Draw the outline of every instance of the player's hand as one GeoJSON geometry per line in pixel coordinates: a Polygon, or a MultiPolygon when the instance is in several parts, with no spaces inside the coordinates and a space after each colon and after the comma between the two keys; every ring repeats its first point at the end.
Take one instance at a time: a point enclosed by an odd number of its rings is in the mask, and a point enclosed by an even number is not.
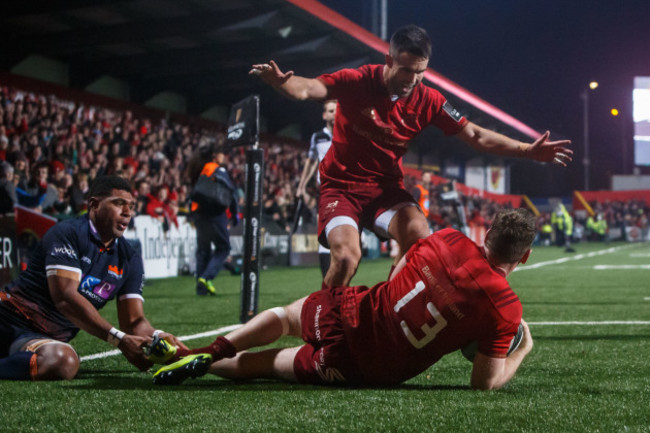
{"type": "Polygon", "coordinates": [[[304,201],[305,197],[304,196],[306,191],[305,188],[301,188],[299,187],[296,192],[296,197],[298,198],[302,198],[304,201]]]}
{"type": "Polygon", "coordinates": [[[267,64],[256,64],[252,65],[249,75],[256,75],[266,83],[274,87],[278,87],[282,85],[294,75],[294,71],[289,71],[285,73],[281,71],[277,64],[272,60],[267,64]]]}
{"type": "Polygon", "coordinates": [[[119,343],[118,348],[129,362],[141,371],[147,371],[153,364],[153,362],[147,359],[143,350],[144,347],[151,343],[152,338],[126,334],[119,343]]]}
{"type": "Polygon", "coordinates": [[[522,319],[521,318],[521,323],[524,329],[522,340],[518,349],[519,350],[524,350],[526,354],[527,353],[533,348],[533,341],[532,336],[530,332],[528,324],[522,319]]]}
{"type": "Polygon", "coordinates": [[[542,162],[550,162],[565,167],[572,161],[573,151],[567,147],[572,142],[569,140],[547,141],[550,135],[550,131],[547,131],[531,145],[526,150],[532,159],[542,162]]]}
{"type": "Polygon", "coordinates": [[[165,332],[160,332],[159,336],[164,339],[171,344],[178,348],[189,350],[189,348],[180,340],[175,336],[169,333],[165,332]]]}

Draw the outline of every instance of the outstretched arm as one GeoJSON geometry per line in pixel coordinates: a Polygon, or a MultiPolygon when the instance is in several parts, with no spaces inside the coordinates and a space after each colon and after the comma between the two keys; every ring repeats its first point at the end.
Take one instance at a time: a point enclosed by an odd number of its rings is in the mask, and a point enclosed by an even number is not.
{"type": "Polygon", "coordinates": [[[533,347],[533,341],[527,324],[522,318],[521,322],[524,328],[524,335],[519,347],[506,358],[495,358],[489,357],[478,352],[475,356],[471,378],[471,386],[473,389],[484,390],[497,389],[502,387],[513,377],[523,360],[533,347]]]}
{"type": "MultiPolygon", "coordinates": [[[[76,326],[94,336],[105,341],[109,340],[109,331],[114,327],[102,317],[92,304],[77,291],[79,283],[76,278],[72,278],[56,275],[52,275],[47,277],[51,296],[57,309],[76,326]]],[[[128,332],[120,338],[118,346],[129,362],[143,371],[150,367],[151,363],[145,359],[141,348],[146,344],[150,343],[151,338],[134,335],[128,332]]]]}
{"type": "Polygon", "coordinates": [[[323,100],[327,98],[328,93],[327,88],[322,82],[317,79],[312,79],[294,75],[294,71],[282,72],[275,62],[272,60],[267,64],[257,64],[253,65],[248,75],[255,75],[286,97],[296,100],[323,100]]]}
{"type": "Polygon", "coordinates": [[[493,131],[481,127],[471,122],[469,122],[456,136],[477,150],[504,156],[522,157],[531,159],[542,162],[551,162],[561,166],[565,166],[572,161],[572,157],[573,151],[567,147],[571,144],[571,140],[547,141],[551,132],[547,131],[531,144],[515,140],[493,131]]]}

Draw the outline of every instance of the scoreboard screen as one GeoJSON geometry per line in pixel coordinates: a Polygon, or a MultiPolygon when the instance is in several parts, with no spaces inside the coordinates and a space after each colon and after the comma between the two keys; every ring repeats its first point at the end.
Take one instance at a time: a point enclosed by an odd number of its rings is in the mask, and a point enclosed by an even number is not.
{"type": "Polygon", "coordinates": [[[635,159],[635,165],[639,165],[650,166],[650,77],[635,77],[633,95],[633,108],[635,159]]]}

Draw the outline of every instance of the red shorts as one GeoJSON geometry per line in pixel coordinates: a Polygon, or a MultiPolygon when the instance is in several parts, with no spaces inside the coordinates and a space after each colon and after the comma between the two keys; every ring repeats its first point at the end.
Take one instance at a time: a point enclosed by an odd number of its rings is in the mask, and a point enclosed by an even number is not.
{"type": "Polygon", "coordinates": [[[323,385],[328,384],[353,384],[361,382],[361,376],[353,361],[345,338],[340,316],[340,299],[345,288],[337,288],[321,290],[310,295],[304,302],[301,313],[302,331],[302,337],[306,344],[298,352],[294,360],[294,372],[298,381],[302,383],[323,385]]]}
{"type": "Polygon", "coordinates": [[[318,233],[320,243],[328,248],[325,229],[332,219],[336,217],[348,217],[355,221],[359,229],[366,228],[376,234],[382,239],[388,239],[387,229],[389,221],[377,221],[383,213],[392,209],[398,209],[400,204],[405,203],[418,205],[413,196],[402,187],[397,185],[391,186],[370,185],[362,189],[351,189],[339,188],[334,186],[322,185],[320,191],[320,198],[318,208],[318,233]]]}

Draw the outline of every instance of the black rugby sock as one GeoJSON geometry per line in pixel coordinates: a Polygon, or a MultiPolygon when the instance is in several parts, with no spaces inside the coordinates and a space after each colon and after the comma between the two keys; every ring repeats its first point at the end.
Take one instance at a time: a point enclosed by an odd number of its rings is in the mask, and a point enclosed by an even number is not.
{"type": "Polygon", "coordinates": [[[36,353],[29,351],[21,351],[4,358],[0,359],[0,379],[9,380],[32,380],[32,369],[36,374],[36,353]]]}

